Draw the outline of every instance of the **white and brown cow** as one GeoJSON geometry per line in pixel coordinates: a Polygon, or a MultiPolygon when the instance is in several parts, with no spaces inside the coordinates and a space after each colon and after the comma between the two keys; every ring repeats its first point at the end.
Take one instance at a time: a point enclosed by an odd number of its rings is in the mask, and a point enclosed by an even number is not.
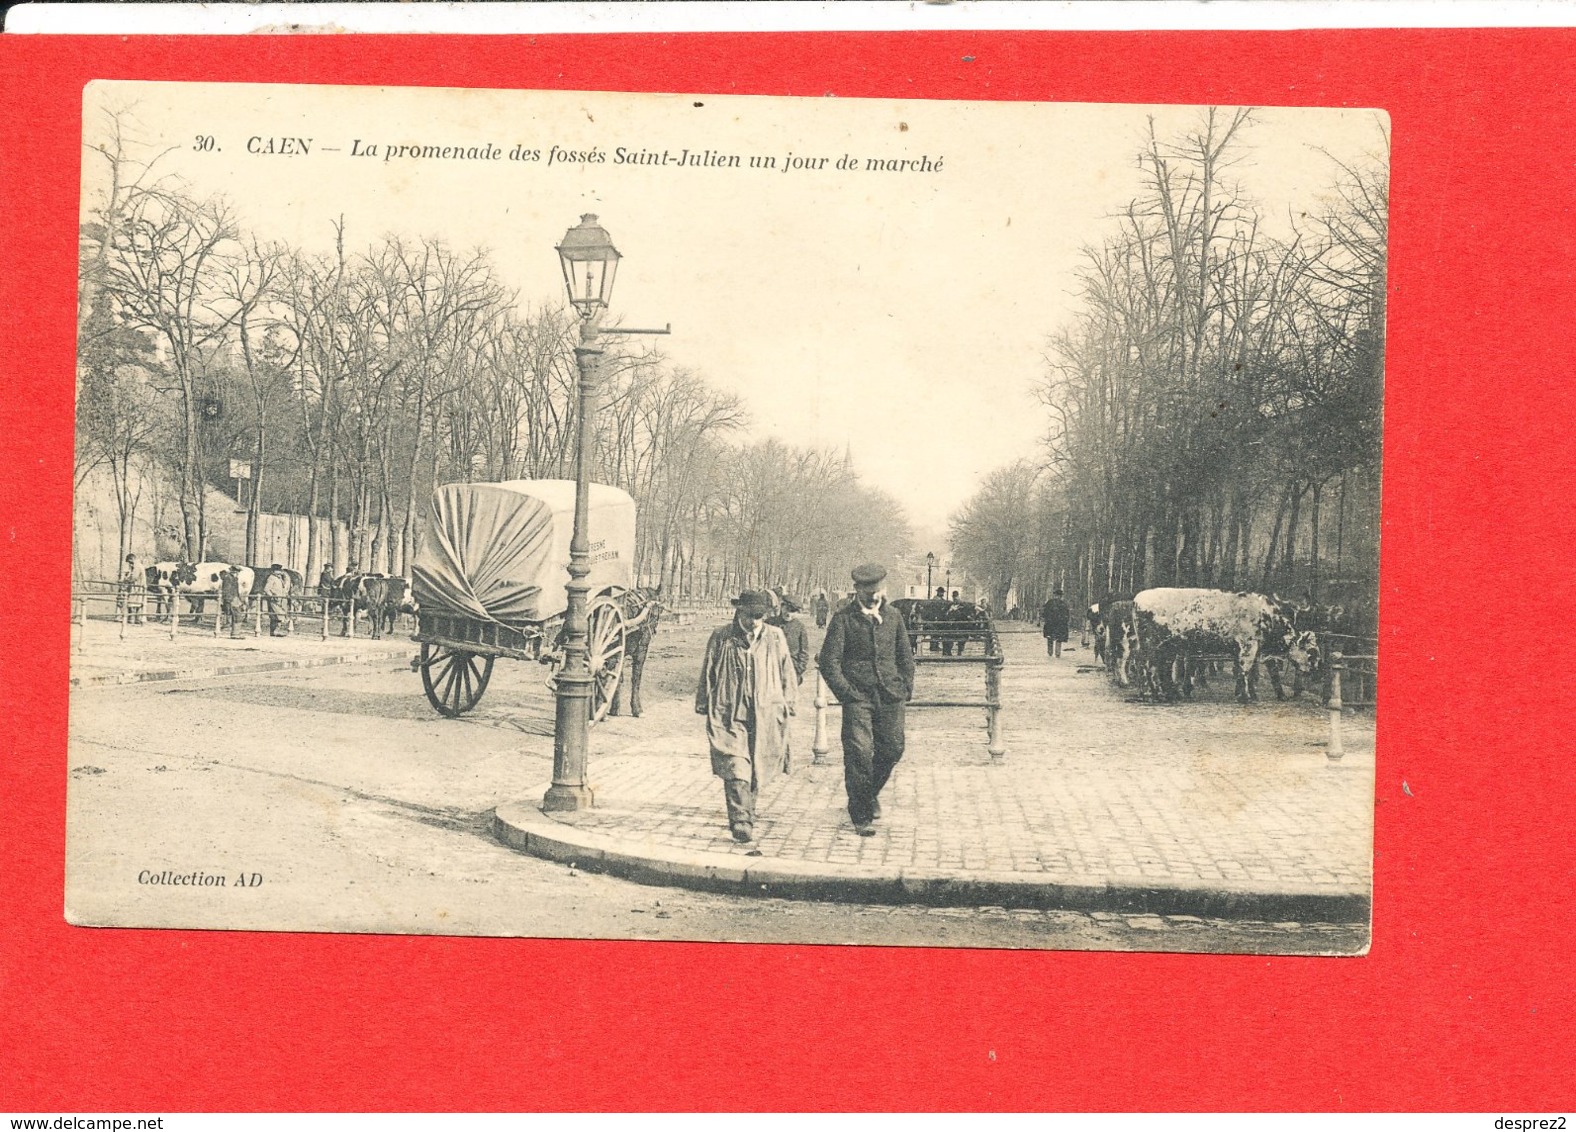
{"type": "Polygon", "coordinates": [[[163,561],[145,567],[145,584],[154,607],[153,614],[160,619],[167,618],[174,605],[176,585],[189,582],[195,577],[193,565],[187,562],[163,561]]]}
{"type": "MultiPolygon", "coordinates": [[[[1285,659],[1297,672],[1308,673],[1318,666],[1319,652],[1315,634],[1295,628],[1293,608],[1279,600],[1258,594],[1199,589],[1161,588],[1142,591],[1133,598],[1132,623],[1136,636],[1139,664],[1149,690],[1168,700],[1191,695],[1194,668],[1199,657],[1222,653],[1233,654],[1237,700],[1244,702],[1256,699],[1256,666],[1261,659],[1285,659]]],[[[1283,697],[1278,665],[1270,673],[1279,699],[1283,697]]]]}

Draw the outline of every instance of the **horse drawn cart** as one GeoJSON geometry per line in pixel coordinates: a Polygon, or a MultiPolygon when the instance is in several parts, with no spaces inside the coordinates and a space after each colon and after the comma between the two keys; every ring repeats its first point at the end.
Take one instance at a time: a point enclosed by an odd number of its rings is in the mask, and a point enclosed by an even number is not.
{"type": "MultiPolygon", "coordinates": [[[[427,699],[441,715],[456,718],[475,707],[487,689],[497,657],[536,661],[558,668],[562,665],[561,637],[566,609],[575,484],[567,480],[521,480],[501,482],[449,484],[434,491],[427,535],[413,566],[413,594],[417,607],[418,667],[427,699]]],[[[606,717],[617,696],[630,636],[642,630],[656,605],[633,586],[636,511],[632,497],[617,488],[593,483],[589,500],[591,555],[588,600],[588,651],[592,678],[591,720],[606,717]]]]}

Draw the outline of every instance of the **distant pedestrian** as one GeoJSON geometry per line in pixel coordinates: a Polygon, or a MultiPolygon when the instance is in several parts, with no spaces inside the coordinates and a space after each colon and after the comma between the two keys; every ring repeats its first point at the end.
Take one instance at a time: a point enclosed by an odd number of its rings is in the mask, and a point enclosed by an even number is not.
{"type": "Polygon", "coordinates": [[[322,569],[317,584],[317,594],[322,600],[322,612],[325,619],[331,614],[330,605],[330,600],[334,595],[336,589],[335,576],[330,565],[325,565],[322,569]]]}
{"type": "MultiPolygon", "coordinates": [[[[790,690],[790,698],[796,700],[798,687],[802,684],[810,664],[809,636],[806,626],[793,615],[802,610],[801,604],[777,587],[772,593],[775,600],[773,609],[766,619],[767,624],[782,630],[787,643],[790,657],[796,676],[795,686],[790,690]]],[[[784,770],[792,770],[792,728],[791,723],[785,727],[784,740],[784,770]]]]}
{"type": "Polygon", "coordinates": [[[909,635],[901,613],[888,602],[881,585],[887,574],[884,567],[871,563],[854,569],[855,598],[832,616],[819,656],[820,672],[842,707],[842,740],[848,813],[860,836],[874,836],[872,822],[882,815],[878,797],[905,750],[905,704],[912,698],[915,664],[909,635]]]}
{"type": "Polygon", "coordinates": [[[705,717],[713,774],[723,779],[728,821],[735,842],[752,842],[759,789],[785,769],[787,720],[793,712],[796,681],[787,641],[781,629],[764,623],[771,604],[768,593],[747,590],[734,600],[734,619],[713,632],[708,642],[696,694],[695,711],[705,717]]]}
{"type": "Polygon", "coordinates": [[[767,624],[780,628],[784,634],[798,682],[802,683],[810,661],[808,635],[805,625],[794,617],[802,608],[794,599],[779,591],[773,591],[774,607],[766,619],[767,624]]]}
{"type": "Polygon", "coordinates": [[[265,605],[269,618],[270,637],[279,636],[281,593],[285,599],[283,603],[286,614],[289,614],[289,595],[292,587],[291,576],[281,564],[276,562],[271,564],[267,571],[254,571],[254,593],[260,594],[260,601],[265,605]]]}
{"type": "Polygon", "coordinates": [[[231,638],[239,638],[241,621],[245,613],[245,603],[241,596],[239,581],[240,566],[230,565],[220,576],[220,602],[221,610],[228,618],[231,638]]]}
{"type": "Polygon", "coordinates": [[[824,589],[816,593],[813,600],[813,614],[818,628],[825,628],[830,612],[830,603],[824,589]]]}
{"type": "Polygon", "coordinates": [[[948,656],[952,655],[954,643],[953,626],[954,619],[948,603],[946,586],[940,586],[935,589],[933,597],[927,597],[927,604],[911,607],[918,623],[914,627],[917,637],[923,634],[928,640],[928,652],[941,653],[948,656]]]}
{"type": "Polygon", "coordinates": [[[138,564],[135,554],[128,554],[125,559],[125,569],[121,576],[117,604],[125,608],[128,624],[143,625],[144,596],[146,584],[146,573],[138,564]]]}
{"type": "Polygon", "coordinates": [[[1070,624],[1070,609],[1063,597],[1061,589],[1056,587],[1051,598],[1046,601],[1042,613],[1042,632],[1045,638],[1048,656],[1055,658],[1060,658],[1063,644],[1068,640],[1070,624]]]}

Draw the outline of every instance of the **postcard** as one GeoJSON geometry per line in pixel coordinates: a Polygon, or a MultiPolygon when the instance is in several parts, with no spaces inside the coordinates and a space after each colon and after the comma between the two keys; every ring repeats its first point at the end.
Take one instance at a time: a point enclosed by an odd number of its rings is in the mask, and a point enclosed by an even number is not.
{"type": "Polygon", "coordinates": [[[97,80],[83,94],[66,917],[82,926],[1336,955],[1366,952],[1371,908],[1389,121],[1377,110],[820,98],[97,80]]]}

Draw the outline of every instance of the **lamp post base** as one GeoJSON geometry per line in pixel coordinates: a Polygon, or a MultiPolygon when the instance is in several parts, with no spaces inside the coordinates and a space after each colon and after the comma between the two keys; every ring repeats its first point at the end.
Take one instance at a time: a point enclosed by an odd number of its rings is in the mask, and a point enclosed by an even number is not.
{"type": "Polygon", "coordinates": [[[591,809],[594,805],[594,791],[590,786],[580,785],[553,784],[545,794],[540,808],[544,812],[573,812],[591,809]]]}

